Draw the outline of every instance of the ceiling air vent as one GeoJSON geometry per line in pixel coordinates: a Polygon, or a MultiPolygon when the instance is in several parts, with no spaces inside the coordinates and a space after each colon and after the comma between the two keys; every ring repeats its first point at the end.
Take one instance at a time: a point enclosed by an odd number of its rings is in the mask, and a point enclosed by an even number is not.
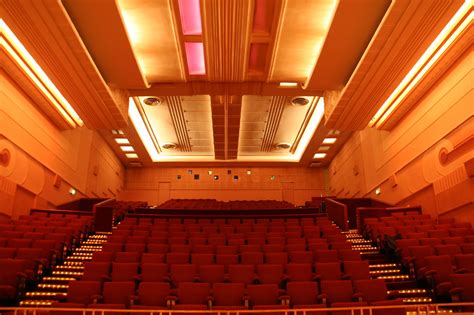
{"type": "Polygon", "coordinates": [[[158,97],[148,97],[143,99],[143,103],[150,106],[157,106],[161,104],[162,103],[162,99],[158,97]]]}
{"type": "Polygon", "coordinates": [[[134,167],[138,168],[143,166],[141,162],[135,161],[131,162],[129,164],[130,167],[134,167]]]}
{"type": "Polygon", "coordinates": [[[279,143],[274,146],[278,149],[287,149],[291,148],[291,144],[287,143],[279,143]]]}
{"type": "Polygon", "coordinates": [[[162,146],[163,149],[171,150],[176,148],[178,146],[174,143],[164,143],[162,146]]]}
{"type": "Polygon", "coordinates": [[[304,106],[309,104],[310,102],[310,98],[301,96],[296,96],[298,97],[292,97],[290,101],[293,106],[304,106]]]}

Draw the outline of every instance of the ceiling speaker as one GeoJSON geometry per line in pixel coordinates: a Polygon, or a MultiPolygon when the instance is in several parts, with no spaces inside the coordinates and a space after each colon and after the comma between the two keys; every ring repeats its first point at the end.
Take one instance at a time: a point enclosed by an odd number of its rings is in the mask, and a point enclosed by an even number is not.
{"type": "Polygon", "coordinates": [[[388,181],[388,185],[389,183],[390,187],[394,187],[398,186],[398,182],[397,177],[395,174],[393,174],[389,177],[388,181]]]}
{"type": "Polygon", "coordinates": [[[465,167],[468,176],[472,178],[473,176],[474,178],[474,158],[472,158],[463,163],[465,167]]]}
{"type": "Polygon", "coordinates": [[[54,177],[53,182],[53,186],[57,188],[60,188],[62,182],[62,178],[58,175],[56,174],[54,177]]]}

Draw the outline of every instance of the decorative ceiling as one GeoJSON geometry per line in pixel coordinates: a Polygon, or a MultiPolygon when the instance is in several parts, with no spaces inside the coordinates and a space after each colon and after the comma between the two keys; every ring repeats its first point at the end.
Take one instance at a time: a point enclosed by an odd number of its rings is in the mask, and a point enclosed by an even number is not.
{"type": "MultiPolygon", "coordinates": [[[[353,131],[365,128],[376,112],[444,27],[466,1],[457,0],[187,0],[3,0],[1,16],[8,26],[77,113],[86,127],[100,131],[125,164],[144,165],[183,163],[295,163],[314,166],[326,166],[353,131]]],[[[382,127],[392,129],[410,107],[400,100],[401,106],[382,127]]],[[[63,121],[50,105],[44,105],[45,114],[62,129],[73,128],[63,121]]],[[[20,82],[25,82],[11,58],[5,68],[8,74],[20,82]]],[[[44,97],[38,96],[38,103],[45,103],[44,97]]],[[[25,89],[34,89],[25,83],[25,89]]]]}

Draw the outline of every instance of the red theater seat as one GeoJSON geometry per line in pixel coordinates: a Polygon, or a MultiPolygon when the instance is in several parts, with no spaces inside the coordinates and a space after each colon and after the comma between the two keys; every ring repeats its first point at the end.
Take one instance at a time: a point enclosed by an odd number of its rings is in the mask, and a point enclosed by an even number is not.
{"type": "Polygon", "coordinates": [[[27,261],[19,259],[0,259],[0,303],[15,303],[19,293],[24,287],[25,281],[27,277],[27,261]]]}
{"type": "Polygon", "coordinates": [[[210,295],[210,285],[207,283],[196,283],[184,282],[180,283],[177,291],[177,303],[171,307],[176,310],[203,310],[208,309],[208,305],[210,307],[212,299],[210,295]]]}
{"type": "Polygon", "coordinates": [[[141,274],[139,275],[139,279],[144,282],[161,282],[170,281],[169,276],[168,270],[168,266],[167,264],[159,263],[143,263],[141,267],[141,274]]]}
{"type": "Polygon", "coordinates": [[[193,282],[198,281],[197,268],[197,266],[192,264],[174,264],[170,265],[170,278],[175,287],[178,287],[179,283],[186,282],[193,282]]]}
{"type": "Polygon", "coordinates": [[[257,278],[259,283],[264,284],[274,284],[281,285],[282,283],[285,279],[284,268],[282,264],[263,264],[261,265],[257,265],[257,278]]]}
{"type": "Polygon", "coordinates": [[[290,281],[311,281],[315,280],[315,276],[312,270],[312,264],[306,263],[291,263],[286,266],[287,275],[287,280],[290,281]]]}
{"type": "Polygon", "coordinates": [[[112,281],[133,281],[136,279],[138,272],[138,268],[139,264],[137,263],[126,263],[114,262],[116,263],[112,263],[112,267],[111,278],[112,281]]]}
{"type": "Polygon", "coordinates": [[[111,264],[106,262],[88,262],[84,263],[84,273],[82,277],[81,276],[81,280],[86,281],[101,281],[108,277],[109,276],[111,264]]]}
{"type": "MultiPolygon", "coordinates": [[[[292,282],[288,283],[286,292],[289,297],[290,304],[293,309],[306,308],[322,308],[327,307],[323,304],[319,303],[318,296],[319,296],[318,287],[316,282],[308,281],[302,282],[292,282]]],[[[325,315],[327,312],[314,312],[310,314],[319,315],[325,315]]],[[[307,312],[306,314],[311,313],[307,312]]]]}
{"type": "Polygon", "coordinates": [[[212,287],[213,289],[213,296],[212,309],[217,310],[239,310],[246,309],[246,306],[244,305],[245,285],[242,283],[214,283],[212,287]]]}
{"type": "Polygon", "coordinates": [[[284,296],[280,296],[280,291],[277,285],[273,284],[263,284],[259,285],[247,285],[247,291],[249,300],[249,304],[251,308],[255,310],[260,309],[287,309],[289,305],[283,305],[282,302],[288,298],[284,296]]]}
{"type": "MultiPolygon", "coordinates": [[[[101,283],[98,281],[70,281],[68,288],[67,297],[64,302],[57,302],[52,304],[52,307],[63,308],[83,308],[90,304],[96,303],[96,299],[101,295],[101,283]]],[[[73,312],[71,311],[52,311],[51,314],[58,315],[82,314],[82,311],[73,312]]]]}
{"type": "MultiPolygon", "coordinates": [[[[352,282],[347,280],[332,280],[328,281],[321,281],[321,296],[323,304],[333,307],[354,307],[367,306],[367,302],[358,302],[358,297],[354,294],[352,286],[352,282]]],[[[336,314],[341,315],[351,314],[351,310],[347,311],[333,311],[332,314],[336,314]]]]}
{"type": "MultiPolygon", "coordinates": [[[[385,283],[384,279],[373,279],[371,280],[355,280],[354,285],[355,291],[362,297],[363,301],[368,303],[372,306],[380,306],[401,305],[405,305],[401,299],[389,300],[385,283]]],[[[405,308],[385,308],[387,309],[375,310],[373,312],[374,315],[405,315],[406,313],[405,308]]]]}
{"type": "Polygon", "coordinates": [[[345,261],[343,267],[344,265],[344,272],[347,278],[353,280],[369,279],[370,278],[370,274],[369,263],[366,259],[362,261],[345,261]]]}
{"type": "Polygon", "coordinates": [[[316,278],[319,280],[340,280],[342,276],[342,275],[339,262],[316,262],[315,264],[315,268],[316,278]]]}
{"type": "Polygon", "coordinates": [[[242,264],[240,265],[229,265],[228,270],[228,280],[232,283],[242,283],[246,285],[247,285],[251,284],[255,282],[257,277],[256,276],[255,269],[254,265],[246,265],[242,264]]]}
{"type": "Polygon", "coordinates": [[[103,285],[103,292],[101,297],[99,300],[100,303],[95,303],[87,305],[89,308],[114,309],[124,309],[129,307],[131,303],[130,299],[135,295],[135,283],[130,281],[105,282],[103,285]]]}
{"type": "Polygon", "coordinates": [[[225,271],[225,267],[222,265],[200,265],[199,268],[199,280],[202,282],[213,284],[214,283],[225,282],[226,278],[225,271]]]}
{"type": "Polygon", "coordinates": [[[170,301],[174,299],[174,297],[171,297],[170,291],[170,287],[169,283],[161,282],[141,282],[138,288],[137,296],[133,297],[133,303],[131,307],[133,309],[167,309],[170,305],[170,301]]]}

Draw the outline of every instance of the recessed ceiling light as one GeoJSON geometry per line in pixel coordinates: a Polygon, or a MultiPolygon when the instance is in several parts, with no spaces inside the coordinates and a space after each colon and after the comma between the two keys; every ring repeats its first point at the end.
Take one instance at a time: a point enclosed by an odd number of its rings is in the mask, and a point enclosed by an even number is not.
{"type": "Polygon", "coordinates": [[[334,144],[337,140],[337,138],[326,138],[323,140],[323,144],[334,144]]]}
{"type": "Polygon", "coordinates": [[[300,96],[295,96],[297,97],[293,97],[290,101],[293,106],[305,106],[311,103],[311,98],[310,97],[300,96]]]}
{"type": "Polygon", "coordinates": [[[163,149],[172,150],[170,149],[174,149],[178,146],[174,143],[170,143],[172,142],[168,143],[164,143],[162,146],[163,149]]]}
{"type": "Polygon", "coordinates": [[[252,173],[252,171],[251,170],[247,170],[246,173],[247,175],[251,175],[252,173]]]}
{"type": "Polygon", "coordinates": [[[282,87],[297,87],[298,85],[298,83],[296,82],[280,82],[279,86],[282,87]]]}
{"type": "Polygon", "coordinates": [[[157,106],[161,104],[162,103],[162,99],[158,97],[148,97],[143,99],[143,103],[149,106],[157,106]]]}
{"type": "Polygon", "coordinates": [[[130,144],[129,140],[126,138],[116,138],[115,140],[117,144],[130,144]]]}
{"type": "Polygon", "coordinates": [[[328,151],[330,148],[330,146],[319,146],[318,151],[328,151]]]}
{"type": "Polygon", "coordinates": [[[287,149],[291,148],[291,144],[289,143],[282,142],[282,143],[275,144],[277,145],[275,147],[278,149],[287,149]]]}
{"type": "Polygon", "coordinates": [[[132,159],[137,159],[138,157],[139,156],[135,153],[127,153],[125,154],[127,158],[132,159]]]}
{"type": "Polygon", "coordinates": [[[134,146],[120,146],[121,150],[124,152],[131,152],[135,151],[133,147],[134,146]]]}
{"type": "Polygon", "coordinates": [[[208,175],[212,175],[213,174],[212,170],[208,170],[208,175]]]}
{"type": "Polygon", "coordinates": [[[316,153],[314,156],[315,159],[322,159],[326,157],[326,153],[316,153]]]}

